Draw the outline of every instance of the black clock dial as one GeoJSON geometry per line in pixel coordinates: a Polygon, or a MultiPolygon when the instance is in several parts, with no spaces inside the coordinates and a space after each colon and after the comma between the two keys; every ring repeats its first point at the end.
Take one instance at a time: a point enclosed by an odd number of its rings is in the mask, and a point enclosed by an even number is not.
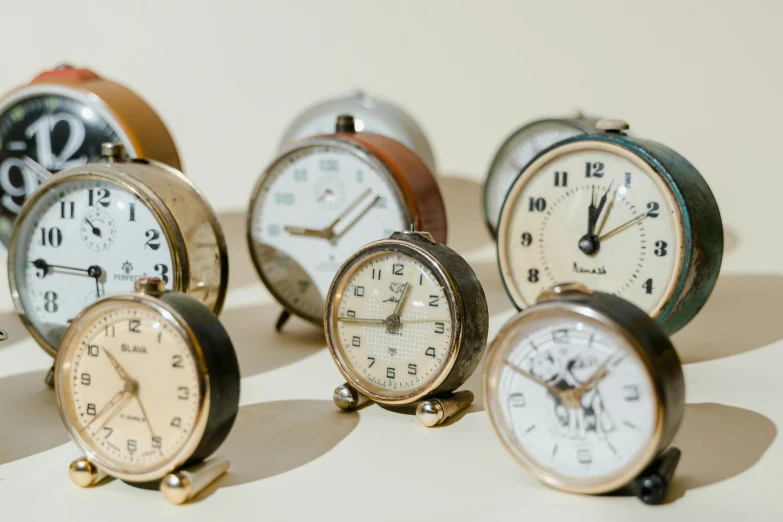
{"type": "Polygon", "coordinates": [[[0,241],[7,245],[15,218],[24,202],[39,183],[36,174],[23,163],[24,158],[28,157],[47,170],[53,172],[84,164],[100,156],[101,144],[105,142],[119,142],[120,138],[114,127],[94,110],[80,101],[55,95],[41,95],[27,98],[8,108],[0,116],[0,241]]]}

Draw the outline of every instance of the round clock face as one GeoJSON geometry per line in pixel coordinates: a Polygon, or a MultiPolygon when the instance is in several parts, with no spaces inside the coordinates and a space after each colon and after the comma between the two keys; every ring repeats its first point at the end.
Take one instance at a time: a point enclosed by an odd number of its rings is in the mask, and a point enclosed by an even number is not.
{"type": "Polygon", "coordinates": [[[408,397],[435,387],[444,377],[443,372],[450,358],[455,337],[452,322],[453,313],[451,300],[443,285],[428,266],[420,261],[400,252],[379,252],[368,257],[353,268],[340,283],[342,294],[333,311],[331,320],[335,326],[332,342],[343,367],[358,380],[364,389],[387,398],[408,397]]]}
{"type": "Polygon", "coordinates": [[[408,229],[407,212],[390,175],[346,149],[330,145],[308,145],[287,154],[277,161],[265,175],[251,205],[249,220],[253,254],[258,268],[267,286],[287,308],[314,321],[321,321],[325,297],[334,276],[343,262],[360,247],[370,242],[387,237],[394,231],[408,229]]]}
{"type": "Polygon", "coordinates": [[[625,339],[595,322],[566,314],[542,315],[512,333],[493,359],[490,374],[495,384],[489,392],[492,417],[501,437],[529,470],[550,485],[570,490],[614,488],[617,481],[627,481],[646,464],[650,450],[654,450],[658,402],[646,366],[625,339]]]}
{"type": "Polygon", "coordinates": [[[23,160],[29,158],[51,173],[84,164],[100,156],[101,144],[105,142],[122,142],[130,146],[118,123],[94,102],[81,94],[71,93],[65,88],[47,86],[45,93],[41,87],[26,88],[24,97],[15,97],[1,109],[0,118],[0,240],[6,245],[10,236],[13,222],[25,200],[40,183],[36,174],[26,166],[23,160]]]}
{"type": "Polygon", "coordinates": [[[202,401],[202,392],[197,360],[182,333],[155,309],[130,301],[121,301],[100,309],[90,316],[69,345],[64,347],[64,362],[59,363],[65,375],[60,378],[59,394],[70,430],[79,444],[104,467],[128,475],[142,475],[165,469],[182,451],[194,435],[202,401]]]}
{"type": "Polygon", "coordinates": [[[56,347],[73,318],[98,297],[119,292],[133,291],[135,280],[143,276],[157,276],[164,280],[167,288],[172,289],[174,273],[170,248],[163,229],[153,212],[133,194],[124,188],[106,179],[77,177],[55,184],[37,198],[19,225],[20,229],[14,254],[14,277],[17,291],[26,319],[49,345],[56,347]]]}
{"type": "Polygon", "coordinates": [[[312,136],[334,133],[336,120],[339,115],[348,114],[353,115],[356,132],[370,132],[389,137],[413,149],[415,145],[412,138],[401,128],[388,121],[375,111],[351,103],[347,104],[336,103],[333,107],[323,108],[309,118],[291,134],[290,141],[292,142],[312,136]]]}
{"type": "Polygon", "coordinates": [[[519,307],[531,306],[542,290],[557,283],[579,281],[589,288],[623,297],[655,317],[665,307],[676,287],[683,265],[683,230],[681,213],[673,195],[663,179],[644,161],[619,146],[589,141],[565,145],[538,159],[513,186],[501,217],[498,245],[502,272],[509,292],[519,307]]]}
{"type": "Polygon", "coordinates": [[[494,160],[486,182],[485,193],[486,216],[493,229],[497,226],[503,204],[509,189],[516,178],[529,161],[545,149],[562,140],[585,132],[566,121],[544,120],[524,127],[521,131],[514,134],[503,146],[494,160]]]}

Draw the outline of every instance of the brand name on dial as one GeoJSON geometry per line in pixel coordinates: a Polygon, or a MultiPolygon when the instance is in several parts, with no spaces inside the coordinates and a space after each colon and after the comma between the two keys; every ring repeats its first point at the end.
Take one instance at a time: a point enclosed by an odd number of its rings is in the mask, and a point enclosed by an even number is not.
{"type": "Polygon", "coordinates": [[[589,268],[581,267],[574,261],[573,267],[573,271],[576,273],[588,274],[605,275],[607,272],[606,268],[602,266],[595,268],[589,268]]]}
{"type": "Polygon", "coordinates": [[[146,347],[137,345],[121,344],[121,352],[136,353],[144,354],[148,353],[146,347]]]}

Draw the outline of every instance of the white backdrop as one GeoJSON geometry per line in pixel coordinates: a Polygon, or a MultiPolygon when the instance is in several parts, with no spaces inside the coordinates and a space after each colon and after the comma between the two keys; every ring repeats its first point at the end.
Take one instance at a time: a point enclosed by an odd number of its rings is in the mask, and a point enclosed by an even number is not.
{"type": "MultiPolygon", "coordinates": [[[[779,231],[783,173],[779,159],[783,105],[783,2],[773,0],[713,1],[682,0],[626,1],[303,1],[158,0],[117,2],[90,0],[0,0],[0,92],[26,82],[41,70],[62,62],[91,68],[136,90],[159,111],[175,136],[188,175],[207,193],[229,232],[232,279],[223,319],[235,343],[242,368],[242,405],[236,427],[221,451],[232,457],[232,472],[201,501],[183,509],[167,506],[157,495],[115,482],[86,492],[69,483],[64,470],[77,453],[62,430],[51,393],[40,382],[52,361],[34,345],[13,313],[7,292],[0,290],[0,320],[13,338],[0,347],[0,499],[5,515],[41,519],[79,512],[84,520],[219,520],[248,516],[273,520],[346,519],[345,508],[383,520],[509,520],[513,518],[602,520],[687,520],[706,515],[717,522],[752,513],[760,520],[780,520],[783,507],[778,500],[783,449],[777,431],[783,419],[783,385],[779,369],[783,364],[783,245],[779,231]],[[674,502],[652,510],[627,497],[577,497],[546,489],[522,472],[495,441],[479,398],[469,414],[449,428],[428,430],[377,407],[349,416],[337,414],[329,396],[340,380],[316,329],[293,320],[284,335],[271,334],[278,308],[264,291],[244,251],[243,214],[255,179],[274,155],[282,131],[304,106],[356,86],[404,106],[427,132],[443,177],[464,179],[444,183],[455,246],[477,270],[490,300],[490,337],[513,312],[498,279],[494,253],[480,218],[478,186],[497,147],[513,129],[532,118],[583,112],[627,119],[636,135],[665,143],[687,157],[709,181],[721,208],[727,237],[722,276],[706,309],[674,339],[684,363],[688,406],[677,444],[684,448],[674,502]]],[[[479,372],[465,385],[481,394],[479,372]]],[[[4,271],[0,271],[0,289],[7,287],[4,271]]]]}

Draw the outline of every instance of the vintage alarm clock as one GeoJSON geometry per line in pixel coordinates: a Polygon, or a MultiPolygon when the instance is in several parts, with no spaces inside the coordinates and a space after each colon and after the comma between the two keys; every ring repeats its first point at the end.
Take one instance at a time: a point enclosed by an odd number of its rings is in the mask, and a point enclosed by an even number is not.
{"type": "Polygon", "coordinates": [[[662,328],[640,308],[616,296],[588,290],[581,284],[563,284],[544,292],[537,304],[516,315],[502,329],[490,347],[484,374],[484,397],[491,421],[502,443],[525,469],[548,486],[575,493],[598,494],[617,490],[630,484],[641,501],[652,504],[660,502],[665,496],[680,456],[678,448],[668,448],[680,424],[685,405],[685,387],[681,365],[675,350],[662,328]]]}
{"type": "Polygon", "coordinates": [[[252,258],[264,284],[285,309],[278,323],[279,330],[292,313],[320,325],[322,321],[326,293],[340,265],[362,245],[388,236],[395,230],[414,228],[429,231],[437,242],[446,242],[446,219],[443,201],[435,179],[424,163],[412,152],[396,140],[373,133],[357,132],[353,116],[343,115],[337,118],[336,133],[309,138],[298,142],[275,159],[259,179],[251,198],[247,220],[247,237],[252,258]]]}
{"type": "Polygon", "coordinates": [[[169,131],[154,110],[135,93],[122,85],[106,79],[87,69],[79,69],[64,65],[40,74],[29,83],[14,90],[0,99],[0,253],[5,255],[14,221],[24,202],[39,184],[39,178],[24,160],[31,161],[49,172],[55,172],[87,163],[100,157],[102,144],[106,142],[122,143],[131,157],[141,157],[160,161],[176,169],[181,169],[178,153],[169,131]]]}
{"type": "Polygon", "coordinates": [[[229,461],[223,458],[205,460],[216,451],[230,432],[238,411],[240,379],[237,357],[228,334],[212,311],[197,300],[183,293],[166,291],[164,281],[156,278],[142,278],[135,282],[135,293],[122,293],[104,297],[85,308],[68,328],[56,360],[56,395],[61,416],[70,435],[85,456],[70,465],[70,477],[78,486],[85,487],[96,484],[108,475],[127,482],[145,484],[157,481],[165,497],[177,505],[189,500],[228,469],[229,461]]]}
{"type": "Polygon", "coordinates": [[[351,256],[338,271],[328,293],[324,322],[329,350],[340,372],[347,382],[334,391],[334,402],[342,409],[355,409],[370,400],[385,405],[415,408],[419,422],[429,427],[441,424],[470,405],[474,399],[471,391],[453,392],[466,381],[478,365],[486,345],[488,326],[487,304],[481,284],[467,262],[450,248],[438,243],[427,232],[395,232],[390,238],[368,244],[351,256]]]}
{"type": "Polygon", "coordinates": [[[719,273],[723,249],[723,228],[717,204],[707,184],[698,171],[679,154],[660,144],[624,135],[627,123],[617,120],[603,120],[596,123],[597,133],[580,135],[560,142],[543,152],[525,167],[510,189],[500,217],[497,248],[501,274],[508,293],[517,308],[523,309],[531,305],[542,290],[559,282],[578,281],[592,289],[615,294],[632,302],[658,320],[669,334],[677,331],[695,316],[709,297],[719,273]]]}
{"type": "Polygon", "coordinates": [[[360,90],[351,90],[338,97],[324,100],[307,108],[295,118],[284,133],[280,143],[280,151],[286,150],[295,142],[308,137],[332,133],[334,126],[334,122],[339,115],[346,114],[354,117],[356,132],[369,132],[389,137],[403,144],[418,155],[433,174],[436,172],[434,156],[426,136],[414,119],[398,106],[387,101],[372,97],[360,90]]]}
{"type": "Polygon", "coordinates": [[[226,242],[216,214],[198,189],[179,171],[158,162],[140,159],[126,159],[123,145],[107,143],[102,147],[106,163],[93,163],[68,169],[45,181],[23,207],[10,242],[8,273],[11,295],[20,318],[42,348],[53,357],[69,324],[84,307],[104,295],[132,290],[134,281],[141,277],[156,276],[162,279],[168,289],[190,294],[216,313],[220,312],[226,295],[228,271],[226,242]]]}
{"type": "Polygon", "coordinates": [[[502,206],[513,182],[528,162],[541,152],[558,142],[574,136],[596,132],[595,125],[598,120],[593,118],[585,118],[580,114],[572,118],[550,118],[533,121],[515,130],[503,143],[494,156],[484,182],[483,200],[485,220],[492,233],[496,234],[502,206]]]}

